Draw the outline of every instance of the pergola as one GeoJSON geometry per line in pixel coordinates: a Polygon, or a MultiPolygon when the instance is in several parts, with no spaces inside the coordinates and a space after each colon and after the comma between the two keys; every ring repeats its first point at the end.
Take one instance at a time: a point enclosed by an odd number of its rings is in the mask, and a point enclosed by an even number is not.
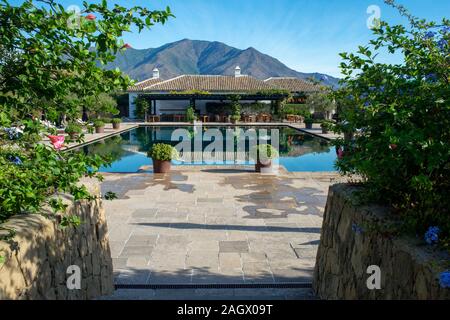
{"type": "Polygon", "coordinates": [[[276,108],[278,104],[275,102],[281,101],[287,98],[289,94],[268,94],[246,93],[229,92],[225,93],[198,94],[170,93],[162,93],[142,92],[137,95],[146,99],[150,102],[150,111],[152,115],[156,114],[156,101],[161,100],[167,101],[170,100],[189,100],[191,105],[195,108],[197,100],[214,100],[221,101],[230,100],[231,97],[235,96],[239,96],[240,100],[259,101],[271,101],[272,108],[276,108]]]}

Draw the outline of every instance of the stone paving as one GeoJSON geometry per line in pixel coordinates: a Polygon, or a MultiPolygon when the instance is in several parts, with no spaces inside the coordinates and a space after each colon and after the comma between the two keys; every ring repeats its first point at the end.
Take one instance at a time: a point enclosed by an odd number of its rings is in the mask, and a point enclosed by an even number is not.
{"type": "Polygon", "coordinates": [[[170,175],[154,175],[150,173],[130,174],[105,174],[105,180],[102,185],[102,192],[112,191],[117,193],[119,199],[105,202],[116,284],[257,284],[302,283],[311,281],[328,187],[337,176],[333,173],[289,173],[281,171],[278,175],[263,175],[236,168],[193,167],[186,169],[176,167],[170,175]]]}

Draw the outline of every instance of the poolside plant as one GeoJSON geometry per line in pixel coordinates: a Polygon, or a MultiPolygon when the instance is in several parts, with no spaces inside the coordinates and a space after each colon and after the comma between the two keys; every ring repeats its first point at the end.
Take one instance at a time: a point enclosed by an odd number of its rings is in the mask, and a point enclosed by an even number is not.
{"type": "Polygon", "coordinates": [[[305,122],[306,129],[312,129],[312,126],[315,121],[314,120],[310,114],[309,116],[304,119],[304,124],[305,122]]]}
{"type": "Polygon", "coordinates": [[[104,122],[101,120],[96,120],[95,122],[94,120],[94,124],[93,122],[95,128],[100,128],[105,126],[105,122],[104,122]]]}
{"type": "Polygon", "coordinates": [[[120,129],[120,125],[122,121],[120,118],[115,118],[111,119],[111,122],[113,126],[113,129],[117,130],[120,129]]]}
{"type": "Polygon", "coordinates": [[[444,19],[440,22],[430,22],[414,17],[403,7],[390,0],[384,1],[396,8],[409,22],[408,26],[396,25],[392,26],[382,20],[373,30],[374,38],[365,46],[360,46],[357,53],[342,53],[341,69],[345,77],[343,85],[332,97],[338,102],[341,121],[336,127],[337,132],[346,134],[346,138],[336,142],[343,150],[343,155],[336,166],[342,174],[359,174],[363,179],[361,198],[367,201],[389,205],[398,219],[402,222],[398,232],[405,232],[422,239],[431,226],[440,229],[438,245],[450,250],[450,87],[450,20],[444,19]],[[380,61],[377,56],[381,52],[403,57],[403,63],[391,64],[380,61]]]}
{"type": "Polygon", "coordinates": [[[189,106],[186,111],[186,120],[191,123],[192,123],[197,120],[197,117],[194,109],[193,106],[189,106]]]}
{"type": "Polygon", "coordinates": [[[322,129],[323,134],[324,133],[328,133],[333,127],[333,122],[329,120],[322,120],[320,124],[322,129]]]}
{"type": "Polygon", "coordinates": [[[82,133],[82,129],[80,125],[74,123],[70,123],[66,126],[65,130],[65,134],[66,133],[73,137],[74,136],[78,135],[82,133]]]}
{"type": "Polygon", "coordinates": [[[117,69],[109,70],[101,66],[112,62],[118,53],[127,48],[122,39],[123,33],[135,28],[139,32],[158,23],[164,23],[172,15],[169,8],[157,12],[140,6],[128,8],[120,5],[115,6],[109,1],[83,2],[80,13],[68,10],[60,0],[26,0],[18,2],[0,1],[0,128],[20,128],[23,133],[12,139],[6,131],[0,131],[0,223],[17,214],[41,212],[42,208],[49,206],[54,212],[63,211],[65,207],[62,201],[56,201],[64,194],[70,194],[77,200],[94,198],[79,180],[84,177],[102,178],[98,173],[99,168],[109,162],[108,157],[93,155],[88,156],[81,152],[61,152],[48,145],[41,143],[43,136],[50,132],[32,115],[38,113],[54,120],[66,118],[75,120],[81,117],[82,105],[75,100],[66,98],[72,93],[78,97],[96,96],[102,93],[124,91],[132,84],[130,78],[117,69]],[[88,14],[98,16],[95,20],[85,18],[88,14]]]}
{"type": "Polygon", "coordinates": [[[231,118],[233,122],[238,122],[241,118],[241,105],[239,101],[240,101],[241,97],[238,95],[232,95],[228,98],[232,101],[230,102],[231,112],[231,118]]]}
{"type": "Polygon", "coordinates": [[[169,161],[178,159],[179,157],[177,150],[172,146],[168,144],[160,143],[153,145],[151,149],[148,152],[148,157],[149,157],[155,160],[164,161],[169,161]]]}
{"type": "MultiPolygon", "coordinates": [[[[88,96],[80,99],[80,101],[88,112],[89,112],[92,117],[96,118],[100,118],[111,115],[114,116],[119,114],[119,110],[117,108],[117,101],[112,95],[105,93],[101,93],[93,96],[88,96]]],[[[104,122],[109,122],[108,120],[104,122]]]]}
{"type": "Polygon", "coordinates": [[[306,125],[307,124],[313,124],[315,122],[313,118],[312,118],[310,114],[308,118],[307,116],[304,121],[306,125]]]}
{"type": "Polygon", "coordinates": [[[142,96],[138,96],[135,100],[135,105],[136,107],[134,111],[134,116],[139,119],[146,119],[147,116],[149,111],[150,107],[149,101],[144,97],[142,96]]]}
{"type": "Polygon", "coordinates": [[[279,153],[277,149],[275,149],[272,145],[268,144],[259,144],[251,149],[250,152],[250,157],[255,160],[263,159],[267,160],[271,160],[279,157],[279,153]]]}
{"type": "Polygon", "coordinates": [[[287,104],[283,107],[282,112],[284,116],[289,115],[297,115],[301,116],[305,118],[310,117],[310,113],[309,108],[307,105],[303,104],[287,104]]]}

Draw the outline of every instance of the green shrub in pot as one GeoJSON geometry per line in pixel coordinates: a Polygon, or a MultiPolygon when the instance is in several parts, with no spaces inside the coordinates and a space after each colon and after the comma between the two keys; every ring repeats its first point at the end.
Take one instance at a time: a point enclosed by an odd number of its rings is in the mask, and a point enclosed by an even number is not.
{"type": "Polygon", "coordinates": [[[69,123],[65,129],[65,131],[71,138],[75,138],[81,134],[82,132],[82,128],[78,125],[74,123],[69,123]]]}
{"type": "Polygon", "coordinates": [[[161,143],[159,143],[152,146],[152,147],[148,152],[147,156],[153,159],[153,165],[154,173],[166,173],[170,171],[171,165],[171,160],[175,160],[179,158],[179,155],[176,149],[172,145],[161,143]]]}
{"type": "Polygon", "coordinates": [[[253,147],[250,151],[250,157],[255,160],[255,171],[257,172],[261,172],[261,168],[271,168],[272,164],[272,160],[279,157],[279,152],[272,145],[268,144],[260,144],[257,146],[253,147]]]}
{"type": "Polygon", "coordinates": [[[329,130],[331,130],[333,126],[333,122],[332,122],[328,120],[323,120],[321,123],[322,133],[326,134],[327,132],[328,134],[329,130]]]}
{"type": "Polygon", "coordinates": [[[104,128],[105,124],[102,120],[97,120],[95,121],[94,122],[94,126],[97,134],[98,133],[102,133],[104,132],[104,128]]]}
{"type": "Polygon", "coordinates": [[[120,125],[122,121],[120,118],[113,118],[111,121],[112,124],[114,129],[120,129],[120,125]]]}
{"type": "Polygon", "coordinates": [[[312,124],[313,126],[314,120],[313,121],[312,117],[307,117],[308,118],[305,118],[304,122],[307,130],[308,129],[312,129],[312,124]]]}

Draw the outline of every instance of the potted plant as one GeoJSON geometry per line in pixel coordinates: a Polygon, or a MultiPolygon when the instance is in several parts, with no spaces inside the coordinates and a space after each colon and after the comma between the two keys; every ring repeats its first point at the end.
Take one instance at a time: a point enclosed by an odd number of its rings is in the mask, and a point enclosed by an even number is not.
{"type": "Polygon", "coordinates": [[[239,114],[233,114],[231,117],[231,123],[235,124],[239,122],[241,118],[241,115],[239,114]]]}
{"type": "Polygon", "coordinates": [[[104,133],[104,128],[105,124],[104,122],[100,120],[95,120],[97,121],[94,121],[95,132],[98,133],[104,133]]]}
{"type": "Polygon", "coordinates": [[[166,173],[170,172],[171,166],[171,161],[177,159],[178,159],[178,153],[176,149],[172,146],[168,144],[159,143],[152,146],[152,147],[148,152],[148,157],[152,158],[153,164],[153,169],[154,173],[166,173]]]}
{"type": "Polygon", "coordinates": [[[305,118],[304,122],[306,127],[306,129],[312,129],[312,124],[313,126],[314,120],[310,117],[306,118],[305,118]]]}
{"type": "Polygon", "coordinates": [[[322,133],[325,134],[327,134],[331,128],[332,126],[332,122],[327,120],[325,120],[321,122],[322,133]]]}
{"type": "Polygon", "coordinates": [[[69,135],[70,139],[74,140],[78,138],[82,132],[82,128],[78,125],[74,123],[69,123],[65,129],[65,133],[66,133],[69,135]]]}
{"type": "Polygon", "coordinates": [[[186,120],[191,123],[193,123],[197,120],[197,116],[193,107],[191,106],[187,108],[186,113],[186,120]]]}
{"type": "Polygon", "coordinates": [[[278,157],[279,155],[278,151],[271,145],[269,144],[259,144],[258,146],[253,148],[251,155],[254,160],[255,158],[255,172],[261,172],[261,169],[265,169],[271,171],[272,165],[272,160],[278,157]]]}
{"type": "Polygon", "coordinates": [[[114,118],[111,120],[112,126],[113,124],[113,129],[118,130],[120,129],[120,125],[122,121],[121,120],[120,118],[114,118]]]}

